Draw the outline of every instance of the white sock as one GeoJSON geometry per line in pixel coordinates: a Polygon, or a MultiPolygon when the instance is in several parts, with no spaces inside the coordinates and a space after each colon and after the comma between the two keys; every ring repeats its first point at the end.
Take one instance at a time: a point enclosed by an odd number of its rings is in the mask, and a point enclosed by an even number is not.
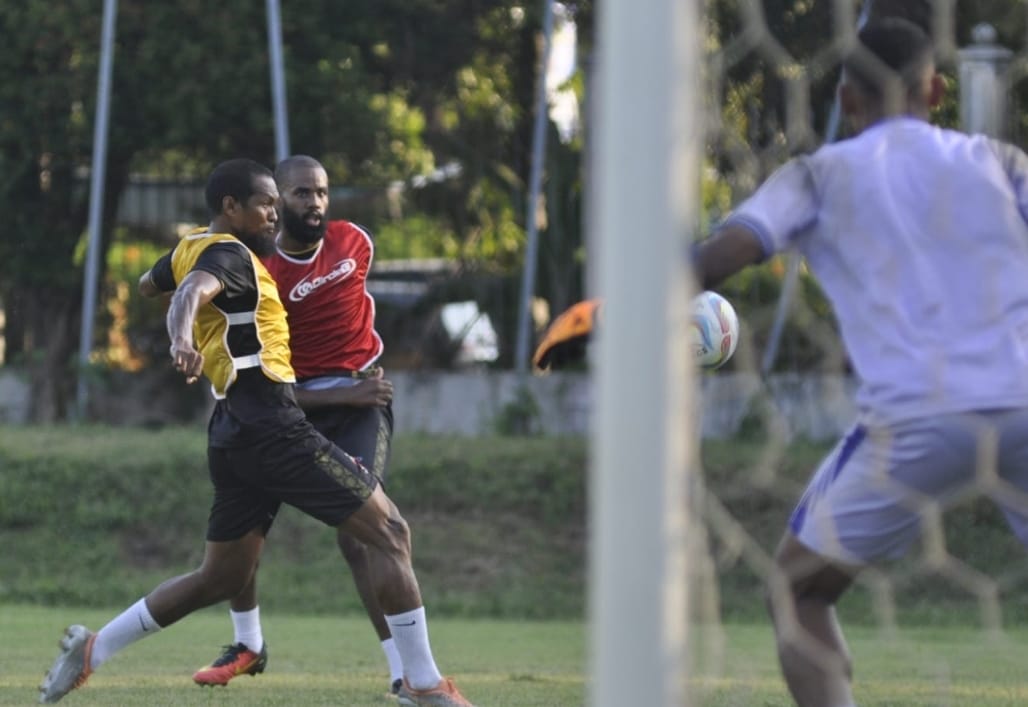
{"type": "Polygon", "coordinates": [[[397,649],[401,658],[404,674],[410,686],[416,689],[427,689],[435,687],[441,681],[442,677],[436,665],[430,648],[424,606],[417,609],[394,615],[385,616],[397,649]]]}
{"type": "Polygon", "coordinates": [[[90,667],[95,670],[117,652],[134,642],[154,634],[161,629],[149,611],[143,597],[104,626],[97,633],[91,655],[90,667]]]}
{"type": "Polygon", "coordinates": [[[390,684],[403,677],[403,663],[395,643],[394,639],[391,637],[380,642],[388,663],[390,674],[390,684]]]}
{"type": "Polygon", "coordinates": [[[263,647],[264,641],[260,621],[259,606],[247,611],[239,612],[229,610],[234,629],[234,643],[241,643],[255,653],[259,653],[263,647]]]}

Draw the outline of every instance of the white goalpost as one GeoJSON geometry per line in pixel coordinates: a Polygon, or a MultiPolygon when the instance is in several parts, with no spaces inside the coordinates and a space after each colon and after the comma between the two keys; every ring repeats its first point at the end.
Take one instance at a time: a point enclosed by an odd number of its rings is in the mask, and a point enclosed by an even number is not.
{"type": "Polygon", "coordinates": [[[592,290],[604,298],[595,362],[597,397],[592,427],[590,501],[590,681],[587,703],[598,707],[687,704],[689,570],[687,552],[689,478],[695,467],[692,376],[687,349],[688,304],[691,292],[686,256],[696,218],[704,99],[699,90],[701,34],[698,1],[655,0],[645,6],[623,0],[603,4],[599,15],[597,93],[593,100],[594,154],[590,176],[590,230],[597,258],[591,263],[592,290]]]}

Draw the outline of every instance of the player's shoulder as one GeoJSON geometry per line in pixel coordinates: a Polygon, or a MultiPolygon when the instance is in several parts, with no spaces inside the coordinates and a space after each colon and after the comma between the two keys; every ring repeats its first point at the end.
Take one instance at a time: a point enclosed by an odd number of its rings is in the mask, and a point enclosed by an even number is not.
{"type": "Polygon", "coordinates": [[[1028,177],[1028,156],[1023,149],[1016,145],[999,139],[983,135],[975,135],[979,150],[987,152],[998,160],[1007,174],[1014,178],[1023,179],[1028,177]]]}
{"type": "Polygon", "coordinates": [[[184,248],[193,252],[205,259],[215,258],[230,259],[249,259],[252,252],[244,243],[232,234],[224,233],[210,232],[205,229],[195,231],[182,238],[176,246],[176,251],[184,248]]]}
{"type": "MultiPolygon", "coordinates": [[[[1014,145],[980,133],[969,133],[959,130],[931,124],[926,121],[913,119],[893,120],[891,132],[887,130],[878,131],[885,136],[876,139],[889,140],[888,150],[905,149],[914,151],[923,156],[934,156],[944,162],[965,165],[969,171],[988,169],[990,164],[998,162],[1009,172],[1026,173],[1026,157],[1022,149],[1014,145]]],[[[873,145],[865,144],[861,149],[873,149],[873,145]]],[[[872,135],[872,141],[877,137],[872,135]]]]}
{"type": "Polygon", "coordinates": [[[374,240],[370,230],[354,222],[343,220],[333,220],[328,223],[325,235],[325,241],[333,247],[337,247],[349,249],[363,249],[374,250],[374,240]]]}
{"type": "Polygon", "coordinates": [[[351,237],[372,238],[370,229],[355,222],[339,219],[329,221],[326,228],[326,237],[351,237]]]}
{"type": "Polygon", "coordinates": [[[837,141],[827,143],[805,158],[805,163],[814,174],[823,176],[833,174],[842,169],[848,173],[852,171],[862,171],[868,164],[900,153],[914,151],[923,157],[952,153],[960,149],[960,144],[968,140],[966,134],[936,126],[917,118],[902,116],[883,120],[868,127],[856,134],[837,141]]]}

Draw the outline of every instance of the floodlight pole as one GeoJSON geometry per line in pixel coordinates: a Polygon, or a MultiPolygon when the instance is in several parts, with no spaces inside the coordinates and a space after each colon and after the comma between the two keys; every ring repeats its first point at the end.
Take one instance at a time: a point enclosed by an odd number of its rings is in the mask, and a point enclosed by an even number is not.
{"type": "Polygon", "coordinates": [[[88,367],[92,344],[97,293],[107,154],[107,142],[109,130],[109,111],[117,0],[104,0],[102,23],[101,50],[93,144],[93,152],[90,173],[90,194],[88,224],[88,234],[81,315],[80,340],[77,379],[75,416],[78,421],[85,420],[88,403],[88,367]]]}
{"type": "Polygon", "coordinates": [[[274,118],[275,141],[276,149],[276,160],[281,161],[290,155],[289,127],[288,120],[283,58],[282,53],[282,38],[279,0],[266,0],[267,13],[269,58],[274,118]]]}
{"type": "Polygon", "coordinates": [[[553,0],[544,0],[543,30],[544,42],[541,66],[537,81],[528,196],[526,208],[526,247],[522,275],[520,303],[515,354],[515,369],[522,380],[527,375],[529,368],[529,342],[531,338],[531,308],[535,282],[538,254],[538,231],[537,214],[546,146],[546,126],[548,115],[547,79],[552,45],[553,23],[553,0]]]}

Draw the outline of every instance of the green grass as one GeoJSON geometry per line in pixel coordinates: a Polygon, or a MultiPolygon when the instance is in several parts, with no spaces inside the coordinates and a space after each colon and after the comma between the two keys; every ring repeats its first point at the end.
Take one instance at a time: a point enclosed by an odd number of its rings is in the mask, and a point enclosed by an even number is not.
{"type": "MultiPolygon", "coordinates": [[[[483,705],[578,705],[583,701],[587,446],[582,439],[397,437],[389,491],[413,526],[415,564],[433,627],[433,644],[443,670],[456,675],[470,696],[483,705]]],[[[203,430],[146,430],[95,428],[0,428],[0,705],[29,703],[62,627],[74,621],[96,626],[167,578],[193,568],[200,562],[210,491],[205,469],[203,430]]],[[[1020,646],[1028,636],[1015,630],[992,640],[980,628],[997,619],[1004,628],[1027,625],[1028,607],[1023,552],[991,504],[974,499],[945,514],[946,563],[933,565],[919,547],[900,563],[883,568],[874,593],[862,582],[838,606],[856,658],[858,702],[862,705],[1028,705],[1020,646]],[[896,625],[895,636],[882,633],[882,615],[896,625]],[[987,579],[969,584],[965,566],[987,579]],[[999,617],[986,601],[996,591],[999,617]]],[[[224,609],[206,611],[118,656],[74,703],[114,705],[374,704],[383,688],[382,658],[365,619],[329,530],[287,508],[275,524],[261,568],[261,601],[273,657],[269,674],[217,691],[195,690],[187,678],[192,669],[209,660],[229,636],[224,609]]],[[[707,636],[701,671],[693,681],[700,705],[788,706],[760,596],[765,563],[808,476],[826,447],[799,442],[777,452],[751,439],[703,442],[703,483],[732,518],[729,526],[708,526],[716,582],[697,588],[728,628],[723,651],[707,636]]]]}
{"type": "MultiPolygon", "coordinates": [[[[129,603],[168,577],[193,569],[200,562],[211,489],[205,470],[204,430],[83,427],[0,427],[0,593],[0,602],[57,606],[105,606],[129,603]]],[[[426,600],[437,617],[582,620],[585,593],[587,446],[584,439],[523,437],[439,438],[398,435],[395,442],[388,490],[412,525],[415,566],[426,600]]],[[[882,613],[894,612],[900,625],[983,624],[982,599],[995,590],[1006,624],[1028,623],[1028,600],[1021,548],[991,504],[977,500],[950,511],[945,518],[945,547],[952,561],[941,567],[928,561],[920,548],[887,571],[886,607],[861,584],[839,606],[846,622],[873,625],[882,613]],[[959,581],[960,562],[995,582],[978,586],[959,581]]],[[[778,450],[751,439],[704,440],[702,455],[704,484],[732,518],[732,532],[710,525],[710,546],[715,562],[720,617],[742,623],[763,621],[762,591],[764,566],[810,473],[827,447],[799,442],[778,450]],[[738,540],[749,542],[743,555],[738,540]]],[[[287,507],[275,522],[261,566],[261,606],[282,613],[359,613],[360,603],[328,528],[287,507]]]]}
{"type": "MultiPolygon", "coordinates": [[[[853,654],[855,667],[854,698],[861,707],[931,707],[967,705],[978,707],[1013,707],[1028,704],[1028,686],[1024,679],[1023,645],[1028,638],[1028,632],[1021,630],[994,635],[971,628],[950,627],[905,629],[889,634],[871,627],[844,627],[853,654]]],[[[707,707],[786,707],[793,704],[779,675],[770,626],[729,624],[723,627],[723,645],[717,650],[716,632],[702,631],[700,668],[692,684],[696,697],[695,703],[707,707]]]]}
{"type": "MultiPolygon", "coordinates": [[[[363,618],[318,617],[264,613],[262,621],[270,655],[268,670],[260,676],[238,678],[226,688],[199,688],[189,680],[193,670],[212,659],[232,636],[226,609],[200,611],[147,640],[132,645],[103,666],[82,690],[73,692],[62,704],[111,706],[160,705],[217,707],[239,706],[390,705],[384,696],[388,681],[384,658],[369,623],[363,618]]],[[[442,672],[455,677],[462,691],[477,704],[530,706],[577,705],[583,703],[584,638],[581,622],[536,622],[436,619],[429,615],[432,647],[442,672]]],[[[0,705],[27,705],[37,700],[37,684],[57,653],[56,642],[67,623],[84,623],[94,629],[113,616],[114,611],[57,609],[0,604],[0,705]]]]}
{"type": "MultiPolygon", "coordinates": [[[[97,427],[0,427],[0,548],[0,602],[48,604],[54,606],[94,606],[131,601],[165,579],[196,567],[202,558],[211,491],[206,468],[205,435],[202,429],[147,430],[97,427]],[[74,584],[61,580],[67,574],[76,578],[74,584]]],[[[528,438],[431,438],[399,435],[395,440],[387,490],[411,525],[418,580],[437,614],[502,618],[581,619],[584,588],[585,442],[580,439],[528,438]]],[[[309,613],[359,611],[360,603],[329,528],[288,507],[282,509],[270,534],[260,573],[262,604],[269,609],[309,613]]]]}
{"type": "MultiPolygon", "coordinates": [[[[263,620],[270,651],[269,671],[259,677],[237,679],[228,688],[200,689],[190,682],[191,671],[211,658],[226,640],[230,625],[223,609],[208,609],[186,618],[181,623],[124,650],[94,675],[87,687],[70,695],[63,705],[160,705],[216,707],[241,706],[386,705],[384,661],[365,619],[265,614],[263,620]]],[[[992,636],[970,628],[917,628],[886,634],[864,626],[847,629],[856,664],[855,696],[862,707],[920,707],[973,704],[977,707],[1011,707],[1028,703],[1022,647],[1028,639],[1026,630],[992,636]]],[[[585,704],[586,633],[582,622],[556,622],[429,619],[433,649],[443,671],[456,677],[467,696],[481,706],[567,707],[585,704]]],[[[770,627],[766,624],[727,624],[717,629],[703,628],[694,634],[700,664],[689,684],[696,706],[785,707],[791,703],[778,672],[770,627]]],[[[0,605],[0,636],[4,637],[0,660],[0,705],[32,704],[41,675],[56,654],[55,643],[66,623],[83,622],[96,628],[115,612],[0,605]]]]}

